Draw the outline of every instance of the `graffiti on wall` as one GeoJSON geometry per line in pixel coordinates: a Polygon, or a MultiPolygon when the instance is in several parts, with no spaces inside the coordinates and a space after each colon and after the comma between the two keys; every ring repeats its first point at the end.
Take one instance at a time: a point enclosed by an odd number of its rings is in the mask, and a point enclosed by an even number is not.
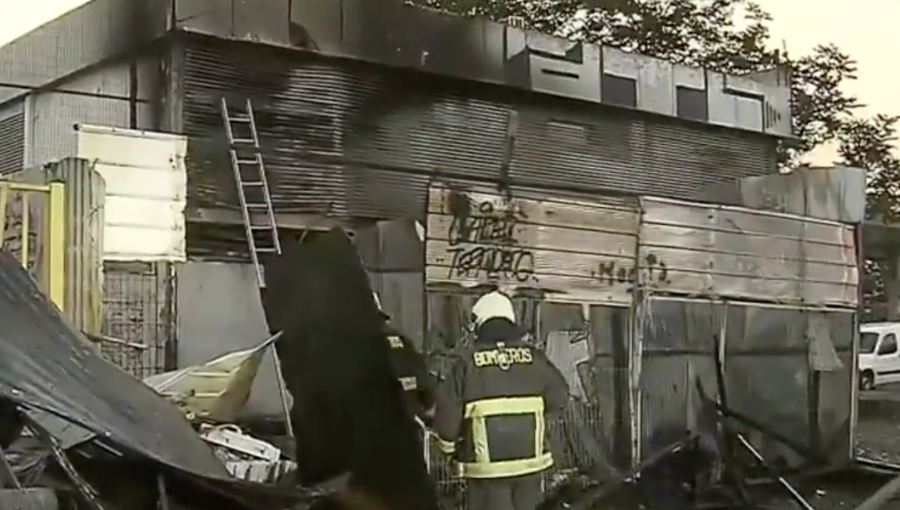
{"type": "Polygon", "coordinates": [[[582,399],[587,398],[585,386],[579,367],[591,361],[592,355],[590,345],[590,331],[555,331],[549,333],[545,350],[548,358],[560,371],[568,383],[571,394],[582,399]]]}
{"type": "Polygon", "coordinates": [[[492,189],[458,191],[442,184],[430,188],[425,236],[426,280],[431,283],[461,284],[465,286],[496,285],[562,294],[578,295],[590,301],[627,303],[636,275],[644,285],[659,287],[667,286],[672,270],[659,253],[650,253],[635,261],[634,254],[638,247],[638,210],[629,207],[549,195],[526,190],[514,197],[492,189]]]}
{"type": "Polygon", "coordinates": [[[452,218],[448,236],[450,260],[448,273],[449,278],[471,278],[491,280],[504,280],[525,283],[535,279],[535,257],[533,252],[520,244],[517,235],[523,222],[527,220],[526,214],[514,204],[504,207],[498,207],[490,200],[471,202],[464,196],[453,200],[466,200],[467,204],[451,207],[452,218]]]}
{"type": "Polygon", "coordinates": [[[641,263],[612,261],[600,262],[592,273],[592,277],[602,284],[607,286],[631,284],[637,279],[644,285],[650,287],[658,286],[669,282],[669,268],[665,261],[654,253],[648,253],[642,258],[641,263]]]}

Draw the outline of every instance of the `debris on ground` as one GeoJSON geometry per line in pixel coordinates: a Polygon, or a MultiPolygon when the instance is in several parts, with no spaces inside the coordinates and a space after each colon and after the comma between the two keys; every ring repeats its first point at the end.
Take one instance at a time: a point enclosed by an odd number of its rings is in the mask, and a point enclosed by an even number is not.
{"type": "Polygon", "coordinates": [[[67,500],[79,501],[79,508],[95,510],[170,508],[169,499],[187,510],[227,509],[242,510],[285,508],[310,500],[310,493],[292,485],[248,483],[232,476],[218,457],[177,408],[136,379],[105,360],[82,334],[71,326],[41,292],[32,278],[11,255],[0,251],[0,390],[0,457],[9,462],[0,463],[3,487],[14,489],[29,486],[53,489],[60,497],[59,507],[68,508],[67,500]]]}
{"type": "Polygon", "coordinates": [[[278,339],[280,335],[274,335],[254,348],[226,353],[203,364],[188,367],[151,376],[144,379],[144,383],[182,409],[188,419],[193,422],[207,422],[230,423],[238,420],[249,399],[253,385],[265,355],[278,339]]]}
{"type": "Polygon", "coordinates": [[[297,467],[296,463],[290,460],[282,459],[282,453],[279,448],[267,442],[248,435],[236,425],[231,424],[217,426],[207,425],[201,426],[199,433],[202,438],[212,446],[215,453],[223,462],[231,475],[246,481],[262,483],[276,483],[294,473],[297,467]]]}

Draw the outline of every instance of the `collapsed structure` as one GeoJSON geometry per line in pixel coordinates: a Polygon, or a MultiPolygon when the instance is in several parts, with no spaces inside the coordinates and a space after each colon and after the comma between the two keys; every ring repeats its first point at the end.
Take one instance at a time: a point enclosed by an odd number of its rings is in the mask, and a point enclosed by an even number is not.
{"type": "MultiPolygon", "coordinates": [[[[373,283],[394,321],[440,365],[440,357],[459,342],[474,294],[491,285],[512,291],[531,334],[567,376],[595,432],[620,466],[633,466],[701,423],[700,390],[716,397],[716,360],[722,366],[732,408],[751,415],[788,442],[749,437],[766,454],[823,463],[850,460],[854,410],[852,392],[856,372],[853,353],[860,262],[851,194],[830,185],[831,170],[792,186],[801,193],[759,193],[759,200],[724,189],[739,180],[761,175],[768,183],[777,180],[776,145],[791,137],[787,70],[733,76],[525,31],[489,21],[454,18],[385,1],[267,2],[264,7],[237,2],[94,0],[0,50],[0,173],[12,173],[70,156],[93,162],[106,187],[90,198],[106,207],[106,218],[89,228],[102,231],[102,249],[87,274],[97,273],[98,330],[147,348],[128,356],[128,367],[140,376],[206,361],[229,350],[252,347],[269,336],[244,233],[245,222],[273,219],[284,239],[294,240],[337,225],[352,231],[373,283]],[[221,99],[252,104],[275,215],[247,211],[235,185],[221,113],[221,99]],[[811,200],[803,190],[814,180],[825,181],[825,198],[811,200]]],[[[247,411],[256,416],[282,416],[271,367],[257,386],[247,411]]]]}
{"type": "Polygon", "coordinates": [[[176,495],[180,501],[205,501],[207,505],[231,508],[266,508],[291,506],[303,498],[295,489],[281,489],[246,483],[230,476],[212,450],[200,439],[178,411],[137,380],[102,359],[52,305],[16,259],[6,252],[0,254],[0,280],[3,290],[0,309],[3,325],[0,335],[0,368],[0,499],[5,508],[20,500],[19,508],[55,509],[72,507],[53,498],[31,499],[8,499],[6,488],[21,490],[25,481],[53,488],[94,510],[109,508],[155,508],[158,500],[165,509],[169,504],[166,494],[176,495]],[[46,467],[51,458],[62,471],[62,477],[46,467]],[[111,479],[104,471],[111,469],[120,475],[111,479]],[[5,453],[16,451],[15,462],[5,453]]]}

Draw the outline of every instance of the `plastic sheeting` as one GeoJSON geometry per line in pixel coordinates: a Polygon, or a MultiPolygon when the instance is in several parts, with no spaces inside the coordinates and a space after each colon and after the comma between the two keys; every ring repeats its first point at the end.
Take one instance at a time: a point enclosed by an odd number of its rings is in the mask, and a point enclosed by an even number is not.
{"type": "MultiPolygon", "coordinates": [[[[14,401],[23,407],[48,413],[84,428],[125,453],[154,461],[182,474],[199,477],[228,493],[237,486],[210,449],[197,435],[178,410],[139,381],[100,357],[84,338],[65,321],[14,258],[0,251],[0,396],[14,401]]],[[[257,498],[255,502],[264,505],[265,500],[257,498]]],[[[244,494],[240,499],[255,501],[244,494]]],[[[244,508],[255,508],[251,503],[244,508]]]]}

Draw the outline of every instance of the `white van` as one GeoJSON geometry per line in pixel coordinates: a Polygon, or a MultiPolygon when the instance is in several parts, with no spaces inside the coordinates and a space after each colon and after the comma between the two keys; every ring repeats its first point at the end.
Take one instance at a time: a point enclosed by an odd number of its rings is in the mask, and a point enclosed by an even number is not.
{"type": "Polygon", "coordinates": [[[900,382],[900,349],[898,349],[898,337],[900,337],[900,322],[865,323],[860,326],[859,359],[860,389],[867,390],[882,384],[900,382]]]}

